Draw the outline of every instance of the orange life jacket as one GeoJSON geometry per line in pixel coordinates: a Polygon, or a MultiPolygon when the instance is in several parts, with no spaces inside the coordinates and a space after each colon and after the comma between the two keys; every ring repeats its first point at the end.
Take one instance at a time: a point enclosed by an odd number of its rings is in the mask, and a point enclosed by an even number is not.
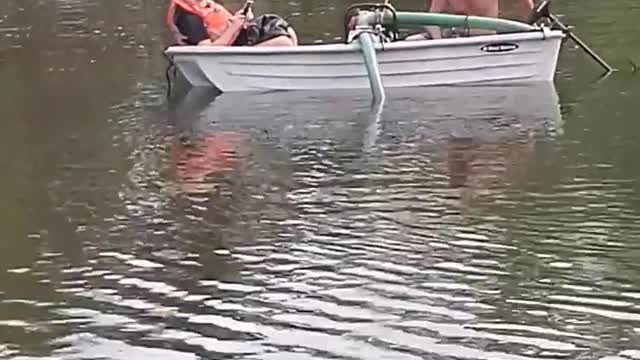
{"type": "MultiPolygon", "coordinates": [[[[205,27],[209,30],[215,30],[219,31],[225,28],[232,15],[230,12],[221,5],[213,1],[191,0],[171,0],[173,6],[178,6],[184,10],[193,14],[201,18],[205,27]]],[[[169,13],[167,18],[171,18],[173,14],[169,13]]],[[[174,7],[169,7],[170,11],[174,7]]]]}

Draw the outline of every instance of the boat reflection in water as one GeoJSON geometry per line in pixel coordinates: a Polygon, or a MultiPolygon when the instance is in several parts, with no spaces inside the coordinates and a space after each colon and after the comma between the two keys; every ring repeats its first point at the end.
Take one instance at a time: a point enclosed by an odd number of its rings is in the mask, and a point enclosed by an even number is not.
{"type": "Polygon", "coordinates": [[[214,186],[206,180],[208,176],[219,174],[220,175],[233,171],[238,162],[243,159],[238,155],[247,139],[240,134],[231,132],[211,133],[202,138],[191,139],[186,137],[178,137],[172,147],[174,172],[178,186],[181,192],[187,194],[208,193],[214,186]]]}
{"type": "MultiPolygon", "coordinates": [[[[527,293],[529,289],[495,277],[508,269],[500,265],[509,253],[501,249],[512,240],[496,236],[486,251],[478,252],[475,245],[447,246],[457,239],[454,223],[460,212],[451,211],[451,195],[462,188],[480,192],[510,183],[512,171],[528,166],[538,142],[553,139],[561,124],[558,103],[553,87],[495,88],[428,88],[389,93],[384,109],[371,108],[368,93],[271,93],[231,96],[192,91],[171,108],[172,127],[145,134],[145,143],[134,153],[129,192],[123,192],[126,213],[115,217],[105,236],[94,243],[88,272],[100,271],[105,277],[73,272],[60,275],[76,289],[64,299],[94,310],[93,328],[70,326],[69,333],[83,333],[87,336],[65,336],[55,344],[80,358],[115,349],[126,355],[141,349],[172,351],[170,358],[209,357],[263,357],[271,351],[285,358],[292,348],[337,358],[419,358],[401,350],[406,347],[433,358],[530,359],[531,349],[574,351],[575,337],[551,342],[556,333],[531,332],[502,334],[489,328],[472,328],[480,323],[511,326],[503,310],[513,308],[502,299],[503,286],[527,293]],[[101,327],[102,313],[121,315],[122,322],[101,327]],[[422,284],[440,284],[446,287],[429,287],[422,284]],[[126,338],[127,344],[109,340],[126,338]]],[[[483,233],[481,229],[463,224],[457,230],[483,233]]],[[[540,324],[528,319],[527,326],[536,327],[540,324]]]]}
{"type": "MultiPolygon", "coordinates": [[[[206,176],[222,175],[234,166],[219,155],[228,150],[239,170],[242,157],[252,154],[251,164],[262,166],[261,174],[269,173],[269,164],[286,162],[293,172],[294,182],[304,183],[314,176],[323,181],[356,175],[369,175],[373,177],[381,170],[392,184],[393,176],[421,178],[448,177],[449,191],[455,191],[463,202],[526,178],[528,171],[535,158],[536,144],[550,140],[562,132],[562,119],[556,90],[551,82],[517,86],[482,86],[397,89],[390,91],[383,107],[371,106],[368,91],[304,92],[282,92],[221,94],[205,89],[193,88],[174,108],[172,119],[180,137],[195,139],[201,145],[199,165],[185,166],[185,171],[176,171],[176,179],[183,189],[195,188],[188,178],[195,175],[201,183],[206,176]],[[333,164],[334,170],[323,173],[321,162],[333,164]],[[311,157],[318,162],[299,160],[311,157]]],[[[256,177],[246,165],[243,177],[256,177]]]]}

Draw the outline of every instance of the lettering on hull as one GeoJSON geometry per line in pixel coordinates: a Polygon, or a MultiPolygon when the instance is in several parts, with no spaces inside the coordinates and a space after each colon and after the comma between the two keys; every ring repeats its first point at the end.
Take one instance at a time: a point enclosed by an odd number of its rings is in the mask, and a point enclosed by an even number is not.
{"type": "Polygon", "coordinates": [[[517,44],[511,43],[494,43],[492,44],[488,44],[481,47],[481,51],[489,53],[498,53],[509,52],[515,50],[519,47],[517,44]]]}

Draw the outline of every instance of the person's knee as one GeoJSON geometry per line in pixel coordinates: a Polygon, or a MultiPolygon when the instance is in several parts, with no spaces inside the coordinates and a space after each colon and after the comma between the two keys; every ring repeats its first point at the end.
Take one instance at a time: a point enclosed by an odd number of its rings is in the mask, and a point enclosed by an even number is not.
{"type": "Polygon", "coordinates": [[[414,34],[410,35],[405,38],[405,41],[413,41],[426,40],[430,40],[433,38],[427,33],[421,33],[417,34],[414,34]]]}
{"type": "Polygon", "coordinates": [[[298,39],[297,35],[295,31],[292,27],[289,27],[287,31],[288,31],[289,35],[290,38],[294,46],[297,46],[298,44],[298,39]]]}
{"type": "Polygon", "coordinates": [[[296,45],[292,39],[288,36],[279,36],[255,45],[260,47],[277,46],[294,46],[296,45]]]}

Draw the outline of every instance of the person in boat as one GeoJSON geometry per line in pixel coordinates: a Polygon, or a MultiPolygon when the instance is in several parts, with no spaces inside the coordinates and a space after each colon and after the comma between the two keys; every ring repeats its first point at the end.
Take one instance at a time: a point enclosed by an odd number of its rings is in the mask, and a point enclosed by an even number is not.
{"type": "MultiPolygon", "coordinates": [[[[441,13],[445,13],[469,16],[480,16],[497,18],[499,14],[499,0],[432,0],[428,12],[441,13]]],[[[442,29],[436,26],[425,28],[424,32],[408,36],[405,40],[419,40],[445,38],[491,34],[495,32],[489,30],[469,29],[442,29]]],[[[534,4],[533,0],[515,0],[518,4],[518,20],[525,21],[534,9],[534,4]]]]}
{"type": "Polygon", "coordinates": [[[296,33],[286,20],[277,15],[269,14],[254,17],[250,7],[245,15],[243,8],[233,15],[222,5],[212,0],[171,0],[167,13],[166,21],[169,28],[173,34],[176,44],[181,45],[222,46],[296,46],[298,42],[296,33]]]}

